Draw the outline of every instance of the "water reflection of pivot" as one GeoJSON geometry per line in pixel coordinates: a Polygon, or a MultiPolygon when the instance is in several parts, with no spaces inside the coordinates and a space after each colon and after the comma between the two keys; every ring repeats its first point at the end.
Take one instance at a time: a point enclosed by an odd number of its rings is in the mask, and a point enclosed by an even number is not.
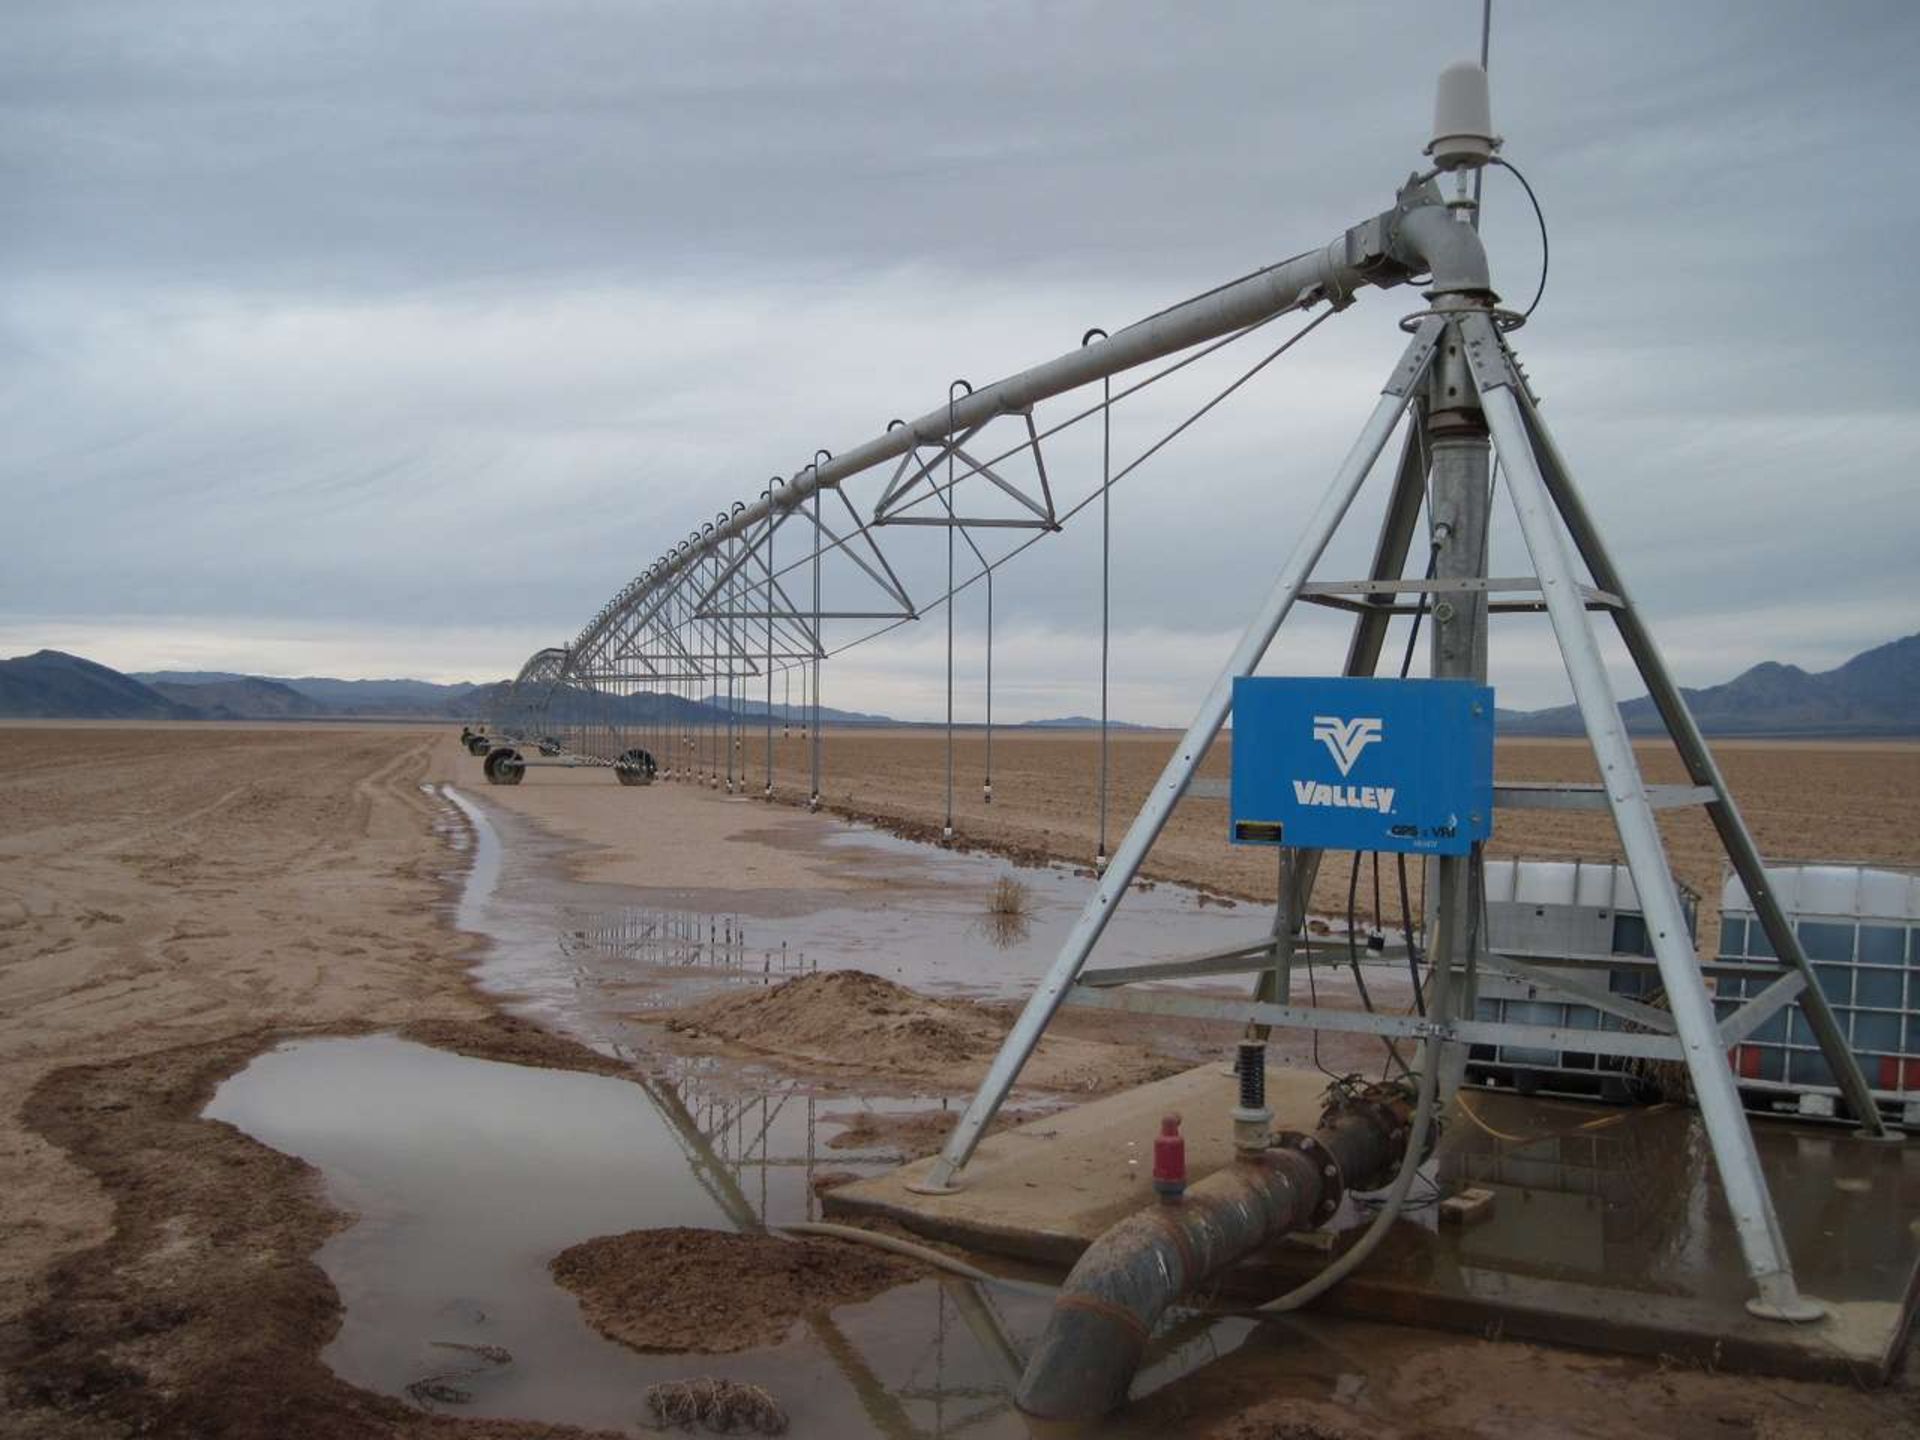
{"type": "Polygon", "coordinates": [[[1531,1101],[1494,1093],[1463,1091],[1457,1099],[1439,1154],[1441,1182],[1448,1194],[1472,1186],[1494,1191],[1492,1219],[1460,1233],[1458,1250],[1463,1263],[1548,1277],[1591,1273],[1628,1288],[1665,1289],[1676,1266],[1697,1267],[1710,1230],[1693,1212],[1704,1202],[1709,1171],[1706,1144],[1691,1110],[1666,1104],[1640,1109],[1605,1108],[1570,1102],[1531,1101]]]}
{"type": "Polygon", "coordinates": [[[983,935],[995,948],[1005,950],[1025,942],[1031,935],[1031,917],[1025,913],[990,911],[971,926],[974,932],[983,935]]]}
{"type": "Polygon", "coordinates": [[[608,959],[662,968],[697,968],[731,972],[739,976],[758,975],[768,980],[813,972],[817,963],[783,937],[776,943],[754,943],[744,917],[727,913],[633,907],[597,914],[561,933],[561,949],[572,957],[583,951],[608,959]]]}
{"type": "MultiPolygon", "coordinates": [[[[852,1389],[877,1433],[906,1440],[959,1435],[1009,1412],[1012,1389],[1025,1363],[1020,1347],[993,1297],[971,1281],[943,1274],[926,1288],[934,1311],[928,1345],[901,1380],[891,1385],[829,1313],[809,1312],[804,1322],[852,1389]],[[951,1321],[957,1317],[970,1339],[963,1345],[950,1345],[951,1321]],[[931,1406],[931,1426],[916,1418],[915,1409],[931,1406]]],[[[791,1084],[757,1094],[741,1094],[720,1075],[692,1071],[674,1081],[652,1074],[639,1081],[678,1143],[694,1177],[737,1231],[754,1235],[768,1230],[768,1173],[785,1168],[802,1167],[807,1218],[812,1218],[818,1205],[812,1183],[817,1152],[816,1099],[805,1091],[805,1148],[800,1156],[774,1154],[770,1145],[778,1119],[802,1088],[791,1084]],[[752,1196],[748,1172],[758,1172],[758,1198],[752,1196]]]]}

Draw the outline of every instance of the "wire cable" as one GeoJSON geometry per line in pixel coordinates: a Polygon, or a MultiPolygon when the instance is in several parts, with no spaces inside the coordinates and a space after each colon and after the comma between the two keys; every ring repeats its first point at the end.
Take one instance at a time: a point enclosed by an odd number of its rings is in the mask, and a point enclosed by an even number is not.
{"type": "MultiPolygon", "coordinates": [[[[1362,970],[1356,933],[1358,884],[1361,870],[1361,856],[1357,851],[1351,858],[1346,910],[1348,963],[1361,1002],[1368,1013],[1375,1013],[1375,1007],[1362,970]]],[[[1403,1073],[1410,1077],[1412,1073],[1391,1037],[1384,1034],[1381,1038],[1390,1059],[1390,1064],[1397,1064],[1403,1073]]]]}
{"type": "MultiPolygon", "coordinates": [[[[1317,1010],[1319,1006],[1314,970],[1311,936],[1310,931],[1302,933],[1298,956],[1304,962],[1308,984],[1310,1005],[1317,1010]]],[[[1320,1028],[1314,1027],[1311,1031],[1311,1056],[1314,1067],[1337,1085],[1344,1084],[1349,1077],[1337,1075],[1326,1067],[1320,1057],[1320,1028]]]]}
{"type": "Polygon", "coordinates": [[[1542,267],[1536,291],[1531,302],[1522,313],[1522,320],[1529,319],[1538,307],[1547,286],[1550,263],[1550,248],[1548,228],[1542,208],[1532,187],[1519,168],[1498,155],[1491,157],[1490,162],[1512,173],[1522,186],[1535,214],[1542,245],[1542,267]]]}
{"type": "Polygon", "coordinates": [[[1428,1040],[1423,1047],[1416,1105],[1401,1164],[1376,1216],[1358,1241],[1308,1281],[1258,1308],[1261,1313],[1270,1314],[1295,1310],[1314,1300],[1364,1263],[1399,1217],[1426,1153],[1438,1106],[1439,1041],[1428,1040]]]}
{"type": "MultiPolygon", "coordinates": [[[[1250,367],[1205,404],[1177,424],[1096,490],[1084,497],[1057,517],[1057,526],[1062,528],[1107,492],[1307,336],[1335,312],[1328,310],[1320,313],[1250,367]]],[[[948,593],[921,607],[917,615],[901,617],[827,651],[827,659],[911,623],[954,598],[984,577],[984,570],[962,580],[948,593]]],[[[991,567],[998,569],[1052,533],[1041,529],[992,562],[991,567]]],[[[1100,408],[1096,406],[1085,413],[1092,414],[1100,408]]],[[[1115,402],[1125,397],[1125,391],[1115,402]]]]}
{"type": "MultiPolygon", "coordinates": [[[[1102,413],[1161,380],[1278,321],[1278,313],[1210,343],[1104,400],[1093,404],[1026,440],[980,463],[980,468],[989,468],[1094,415],[1102,413]]],[[[1319,312],[1202,407],[1087,496],[1056,518],[1056,528],[1061,528],[1160,449],[1337,312],[1330,309],[1319,312]]],[[[913,615],[902,617],[828,651],[827,659],[925,616],[960,591],[982,578],[978,573],[959,583],[956,590],[933,600],[913,615]]],[[[876,526],[870,520],[850,534],[823,543],[816,534],[816,547],[823,555],[848,548],[876,526]]],[[[1045,537],[1050,532],[1042,529],[992,563],[1002,565],[1045,537]]],[[[925,492],[890,512],[895,516],[936,500],[925,492]]],[[[775,573],[775,580],[807,565],[813,557],[808,552],[775,573]]],[[[936,480],[931,489],[941,488],[936,480]]]]}

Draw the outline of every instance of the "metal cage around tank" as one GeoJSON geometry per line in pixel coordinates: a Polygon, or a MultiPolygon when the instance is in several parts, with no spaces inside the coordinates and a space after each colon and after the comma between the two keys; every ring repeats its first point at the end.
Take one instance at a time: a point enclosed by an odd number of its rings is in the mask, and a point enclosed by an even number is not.
{"type": "MultiPolygon", "coordinates": [[[[1767,874],[1811,962],[1814,975],[1861,1066],[1884,1118],[1910,1129],[1920,1126],[1920,870],[1841,864],[1769,865],[1767,874]]],[[[1734,1070],[1749,1110],[1821,1117],[1849,1115],[1833,1072],[1798,1011],[1783,1010],[1770,1017],[1730,1053],[1734,1070]]],[[[1779,971],[1773,948],[1739,877],[1730,874],[1724,882],[1715,1005],[1724,1018],[1761,991],[1779,971]]]]}
{"type": "MultiPolygon", "coordinates": [[[[1577,1031],[1619,1031],[1634,1024],[1629,1019],[1540,984],[1536,978],[1500,972],[1501,957],[1527,961],[1562,983],[1593,986],[1620,1000],[1657,1004],[1661,984],[1637,891],[1625,866],[1613,860],[1485,860],[1486,929],[1493,958],[1478,984],[1476,1019],[1577,1031]]],[[[1486,1085],[1622,1100],[1656,1097],[1631,1058],[1576,1049],[1481,1043],[1470,1048],[1468,1079],[1486,1085]]],[[[1680,892],[1690,931],[1697,931],[1698,897],[1683,885],[1680,892]]]]}

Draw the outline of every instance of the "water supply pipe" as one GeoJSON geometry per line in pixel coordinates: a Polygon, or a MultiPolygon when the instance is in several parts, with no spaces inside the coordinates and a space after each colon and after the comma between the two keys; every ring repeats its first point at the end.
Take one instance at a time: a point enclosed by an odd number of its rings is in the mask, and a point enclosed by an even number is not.
{"type": "Polygon", "coordinates": [[[1174,1197],[1130,1215],[1093,1242],[1068,1275],[1014,1397],[1022,1412],[1063,1422],[1096,1419],[1122,1404],[1156,1325],[1168,1307],[1264,1245],[1290,1232],[1326,1222],[1348,1189],[1373,1190],[1390,1180],[1407,1148],[1414,1100],[1398,1085],[1358,1093],[1332,1092],[1315,1133],[1276,1136],[1268,1149],[1246,1154],[1174,1197]]]}

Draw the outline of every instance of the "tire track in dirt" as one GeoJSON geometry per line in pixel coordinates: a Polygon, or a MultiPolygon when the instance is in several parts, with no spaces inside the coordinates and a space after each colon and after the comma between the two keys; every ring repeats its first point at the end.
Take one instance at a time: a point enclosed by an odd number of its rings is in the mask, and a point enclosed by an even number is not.
{"type": "Polygon", "coordinates": [[[30,1301],[48,1256],[99,1233],[107,1212],[59,1155],[17,1128],[21,1099],[53,1060],[81,1062],[268,1024],[303,1025],[479,1015],[486,1008],[468,993],[459,941],[440,924],[444,846],[432,831],[416,779],[432,765],[435,737],[416,729],[332,732],[318,745],[310,732],[204,726],[142,732],[101,728],[35,731],[31,773],[0,776],[0,874],[31,876],[7,887],[20,923],[0,932],[0,1190],[9,1200],[0,1231],[0,1320],[30,1301]],[[17,787],[35,792],[30,807],[8,803],[17,787]]]}

